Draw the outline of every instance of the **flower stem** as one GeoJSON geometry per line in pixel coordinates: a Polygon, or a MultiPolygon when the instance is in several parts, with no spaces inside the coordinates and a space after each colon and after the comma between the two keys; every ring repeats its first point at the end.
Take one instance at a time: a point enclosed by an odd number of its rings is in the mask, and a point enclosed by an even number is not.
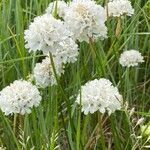
{"type": "Polygon", "coordinates": [[[109,12],[108,7],[108,0],[105,0],[106,11],[107,21],[109,17],[108,10],[109,12]]]}
{"type": "Polygon", "coordinates": [[[96,54],[95,50],[93,46],[93,42],[92,38],[89,38],[89,43],[92,54],[94,59],[96,58],[96,54]]]}
{"type": "Polygon", "coordinates": [[[116,38],[119,38],[121,34],[122,30],[121,23],[121,17],[118,17],[117,19],[118,23],[117,21],[116,33],[114,34],[116,34],[116,38]]]}
{"type": "Polygon", "coordinates": [[[16,126],[17,118],[17,114],[14,114],[14,115],[13,128],[14,135],[16,132],[16,126]]]}
{"type": "Polygon", "coordinates": [[[101,138],[100,136],[100,142],[102,145],[102,150],[105,150],[106,149],[105,142],[104,134],[102,126],[102,114],[98,113],[98,118],[99,124],[100,134],[101,138]]]}
{"type": "Polygon", "coordinates": [[[19,124],[21,129],[25,128],[24,127],[24,116],[20,115],[19,116],[19,124]]]}

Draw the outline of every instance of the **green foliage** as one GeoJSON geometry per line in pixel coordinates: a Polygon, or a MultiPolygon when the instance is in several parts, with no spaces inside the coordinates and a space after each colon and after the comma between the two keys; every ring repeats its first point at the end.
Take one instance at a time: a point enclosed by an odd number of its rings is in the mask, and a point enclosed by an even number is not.
{"type": "MultiPolygon", "coordinates": [[[[93,79],[104,77],[110,79],[114,85],[118,85],[119,91],[123,95],[124,101],[129,103],[129,109],[135,107],[134,119],[138,120],[140,117],[144,117],[146,123],[150,117],[149,107],[150,109],[150,44],[150,2],[146,0],[132,0],[132,3],[135,9],[135,14],[130,18],[127,17],[123,19],[122,26],[122,33],[118,39],[115,38],[116,19],[108,20],[107,24],[109,37],[104,41],[99,41],[90,45],[84,43],[80,43],[80,53],[77,63],[66,65],[65,73],[61,78],[57,86],[44,89],[40,89],[43,97],[42,103],[38,108],[34,108],[31,114],[24,116],[16,116],[16,122],[14,122],[14,116],[7,117],[0,111],[0,146],[4,146],[9,150],[22,149],[26,150],[33,149],[37,150],[54,149],[63,149],[80,150],[84,149],[113,150],[127,150],[144,149],[145,139],[137,139],[136,136],[140,135],[140,127],[135,128],[131,117],[126,109],[116,112],[110,116],[104,115],[101,116],[98,112],[94,114],[83,115],[79,107],[74,102],[79,89],[86,82],[93,79]],[[141,51],[144,56],[145,62],[141,65],[128,71],[120,66],[118,60],[120,53],[125,49],[137,49],[141,51]]],[[[0,83],[0,90],[15,80],[20,78],[27,79],[27,76],[32,73],[33,68],[36,62],[40,61],[43,56],[40,53],[36,55],[28,53],[24,46],[24,31],[36,15],[41,15],[51,0],[1,0],[0,3],[0,83]]],[[[99,3],[104,5],[105,0],[97,1],[99,3]]]]}

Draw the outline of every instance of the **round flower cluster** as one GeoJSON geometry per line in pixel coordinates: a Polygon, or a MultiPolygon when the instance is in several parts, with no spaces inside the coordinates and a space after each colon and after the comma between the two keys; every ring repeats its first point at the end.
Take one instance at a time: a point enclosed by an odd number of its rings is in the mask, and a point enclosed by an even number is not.
{"type": "Polygon", "coordinates": [[[137,66],[139,62],[140,63],[144,62],[144,59],[140,52],[136,50],[127,50],[129,51],[124,51],[121,55],[119,61],[122,66],[125,67],[137,66]]]}
{"type": "Polygon", "coordinates": [[[81,42],[84,41],[89,42],[89,39],[96,40],[99,38],[104,39],[102,38],[107,38],[107,28],[105,25],[106,18],[105,17],[105,12],[104,8],[99,5],[95,4],[97,3],[91,0],[73,0],[70,4],[68,9],[66,11],[64,19],[66,24],[74,34],[75,38],[81,42]]]}
{"type": "Polygon", "coordinates": [[[128,0],[110,0],[110,2],[108,2],[108,15],[110,16],[119,17],[123,15],[133,16],[132,15],[134,14],[134,10],[131,5],[131,2],[128,0]]]}
{"type": "Polygon", "coordinates": [[[3,89],[0,93],[0,107],[3,112],[7,115],[15,113],[19,113],[23,115],[26,113],[31,113],[31,109],[34,105],[35,107],[39,106],[41,99],[42,99],[39,92],[37,88],[29,82],[22,80],[16,80],[11,84],[3,89]]]}
{"type": "Polygon", "coordinates": [[[78,52],[78,46],[72,38],[73,35],[67,28],[63,23],[62,21],[55,19],[52,15],[44,14],[46,15],[36,17],[29,27],[29,29],[25,31],[25,39],[26,43],[25,47],[29,49],[29,51],[33,51],[42,50],[44,54],[49,55],[50,52],[54,57],[58,57],[59,60],[63,63],[71,62],[75,62],[77,60],[78,52]]]}
{"type": "Polygon", "coordinates": [[[83,86],[81,88],[81,92],[77,97],[76,103],[77,102],[79,105],[81,102],[82,110],[86,116],[89,112],[92,113],[93,113],[99,110],[102,113],[106,113],[104,112],[108,111],[109,115],[115,111],[116,110],[120,110],[121,108],[122,101],[122,97],[119,93],[117,88],[113,86],[111,82],[107,79],[102,78],[98,80],[96,79],[92,81],[88,82],[83,86]]]}
{"type": "Polygon", "coordinates": [[[54,14],[55,13],[55,9],[57,9],[57,13],[59,17],[64,18],[65,14],[65,12],[68,8],[68,5],[63,1],[57,1],[57,4],[56,1],[53,2],[51,2],[46,10],[46,13],[49,14],[54,14]]]}
{"type": "MultiPolygon", "coordinates": [[[[46,57],[41,63],[37,63],[33,71],[33,75],[35,79],[36,83],[36,85],[37,85],[41,87],[46,87],[50,85],[53,86],[51,85],[56,85],[57,83],[57,82],[54,72],[51,62],[50,58],[48,57],[46,57]]],[[[56,72],[58,77],[62,76],[61,75],[62,72],[63,74],[63,67],[61,63],[59,63],[59,61],[55,59],[53,59],[54,63],[54,68],[56,72]]]]}

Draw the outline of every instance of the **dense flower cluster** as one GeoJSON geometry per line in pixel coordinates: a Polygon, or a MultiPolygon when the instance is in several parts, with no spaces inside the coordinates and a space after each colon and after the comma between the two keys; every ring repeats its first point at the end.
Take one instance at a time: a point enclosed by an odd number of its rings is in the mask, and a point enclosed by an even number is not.
{"type": "Polygon", "coordinates": [[[22,80],[16,80],[11,84],[3,89],[0,93],[0,107],[3,112],[7,115],[15,113],[19,113],[23,115],[26,113],[31,113],[31,109],[33,106],[37,107],[40,103],[41,99],[42,99],[39,92],[37,88],[29,82],[22,80]]]}
{"type": "Polygon", "coordinates": [[[81,93],[79,93],[79,94],[76,101],[79,105],[81,101],[82,111],[83,111],[85,115],[89,113],[93,113],[99,110],[101,113],[105,113],[105,111],[108,111],[109,115],[110,114],[116,110],[120,110],[121,108],[122,101],[122,97],[119,93],[117,88],[113,86],[111,82],[109,80],[102,78],[98,80],[96,79],[92,81],[88,82],[83,86],[81,88],[81,93]]]}
{"type": "Polygon", "coordinates": [[[107,28],[105,25],[105,12],[104,8],[99,5],[97,5],[95,1],[89,0],[72,0],[74,1],[70,2],[69,9],[66,10],[66,13],[64,19],[66,24],[74,34],[75,38],[76,40],[77,38],[80,42],[84,41],[89,42],[89,38],[93,38],[91,39],[96,40],[99,38],[107,38],[107,28]]]}
{"type": "Polygon", "coordinates": [[[140,63],[144,62],[144,59],[140,52],[136,50],[127,50],[129,51],[124,51],[121,55],[119,61],[122,66],[125,67],[137,66],[139,62],[140,63]]]}
{"type": "Polygon", "coordinates": [[[55,57],[58,57],[62,63],[73,62],[74,62],[77,60],[78,52],[78,47],[74,40],[72,38],[72,34],[63,23],[62,21],[56,19],[50,14],[44,14],[46,15],[36,17],[29,27],[29,29],[25,31],[25,39],[26,43],[25,47],[29,49],[29,51],[33,51],[42,50],[45,55],[46,53],[46,55],[50,53],[55,57]]]}
{"type": "Polygon", "coordinates": [[[134,10],[131,5],[131,2],[128,0],[110,0],[110,2],[108,4],[108,15],[110,16],[119,17],[123,15],[133,16],[132,15],[134,14],[134,10]]]}
{"type": "Polygon", "coordinates": [[[60,1],[58,0],[56,4],[56,1],[50,3],[47,9],[46,8],[46,13],[49,14],[54,14],[55,13],[55,9],[58,11],[56,11],[59,17],[64,18],[65,14],[65,12],[68,8],[68,6],[64,1],[60,1]]]}
{"type": "MultiPolygon", "coordinates": [[[[51,85],[55,85],[57,84],[56,80],[57,82],[54,72],[53,67],[51,63],[51,61],[49,57],[46,57],[41,63],[37,63],[33,71],[33,75],[35,79],[36,83],[36,85],[40,86],[41,87],[46,87],[50,85],[53,86],[51,85]]],[[[61,63],[56,59],[53,59],[54,63],[54,67],[56,71],[58,77],[62,75],[60,74],[63,73],[63,67],[61,63]]]]}

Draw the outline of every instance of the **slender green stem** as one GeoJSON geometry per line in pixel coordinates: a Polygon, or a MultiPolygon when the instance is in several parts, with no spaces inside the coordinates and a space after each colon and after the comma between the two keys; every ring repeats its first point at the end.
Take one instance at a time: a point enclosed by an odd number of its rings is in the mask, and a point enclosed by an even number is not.
{"type": "Polygon", "coordinates": [[[116,33],[115,34],[117,38],[119,38],[121,34],[122,30],[121,20],[122,22],[121,17],[119,17],[117,18],[117,22],[116,33]]]}
{"type": "Polygon", "coordinates": [[[98,113],[98,119],[100,132],[100,142],[102,145],[102,150],[106,150],[105,139],[103,129],[102,123],[103,125],[102,120],[102,114],[98,113]]]}
{"type": "Polygon", "coordinates": [[[14,118],[13,127],[13,131],[15,135],[16,132],[16,126],[17,118],[17,114],[14,114],[14,118]]]}

